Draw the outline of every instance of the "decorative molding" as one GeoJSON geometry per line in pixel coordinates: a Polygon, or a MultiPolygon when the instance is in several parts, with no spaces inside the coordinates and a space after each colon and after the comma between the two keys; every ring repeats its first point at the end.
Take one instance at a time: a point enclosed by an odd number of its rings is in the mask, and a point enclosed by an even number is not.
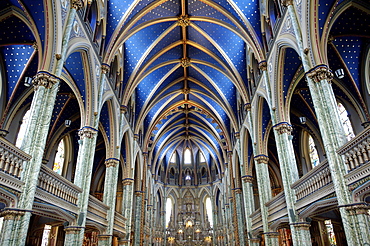
{"type": "Polygon", "coordinates": [[[86,126],[82,128],[78,131],[78,134],[81,140],[82,139],[86,137],[91,139],[92,138],[97,134],[98,130],[94,128],[87,126],[86,126]]]}
{"type": "Polygon", "coordinates": [[[32,82],[34,86],[35,91],[36,90],[41,86],[46,87],[44,88],[50,89],[52,88],[54,84],[58,83],[60,80],[60,79],[51,74],[50,74],[46,72],[38,72],[34,77],[32,82]]]}
{"type": "Polygon", "coordinates": [[[280,134],[288,133],[286,134],[291,135],[292,129],[293,131],[292,125],[288,124],[290,123],[285,122],[281,122],[277,124],[272,127],[280,134]]]}
{"type": "Polygon", "coordinates": [[[257,161],[258,164],[264,163],[262,164],[268,164],[269,158],[268,156],[264,155],[256,155],[258,156],[254,156],[254,160],[257,161]]]}
{"type": "Polygon", "coordinates": [[[115,158],[110,158],[105,160],[105,164],[107,168],[110,167],[114,167],[119,164],[120,160],[115,158]]]}
{"type": "Polygon", "coordinates": [[[189,67],[191,63],[189,58],[185,57],[187,58],[183,58],[181,59],[181,63],[182,67],[187,68],[185,67],[189,67]]]}
{"type": "Polygon", "coordinates": [[[330,69],[326,65],[322,64],[311,69],[307,72],[306,73],[307,76],[315,82],[317,83],[323,80],[326,80],[331,81],[333,78],[333,74],[330,69]]]}
{"type": "Polygon", "coordinates": [[[73,8],[77,10],[81,9],[83,6],[83,1],[79,0],[71,0],[70,4],[71,6],[71,8],[73,8]]]}
{"type": "Polygon", "coordinates": [[[178,18],[177,25],[182,27],[186,27],[190,25],[190,20],[188,15],[180,15],[178,18]]]}

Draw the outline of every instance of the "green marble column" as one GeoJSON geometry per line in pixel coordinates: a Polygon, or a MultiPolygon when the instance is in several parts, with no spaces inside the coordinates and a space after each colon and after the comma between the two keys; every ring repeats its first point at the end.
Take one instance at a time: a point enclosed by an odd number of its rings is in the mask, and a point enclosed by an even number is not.
{"type": "Polygon", "coordinates": [[[268,220],[268,208],[264,205],[272,198],[270,181],[268,169],[268,162],[269,158],[264,155],[258,155],[254,157],[255,164],[257,180],[258,184],[260,203],[260,208],[262,220],[264,235],[265,233],[265,246],[273,246],[278,245],[275,237],[270,237],[269,235],[275,233],[270,231],[268,220]]]}
{"type": "Polygon", "coordinates": [[[19,237],[19,235],[15,235],[14,232],[17,231],[17,227],[19,226],[19,222],[22,217],[25,213],[25,211],[20,210],[16,209],[12,209],[8,208],[3,211],[0,215],[0,217],[4,217],[3,223],[2,230],[0,234],[0,239],[1,245],[15,245],[17,237],[19,237]]]}
{"type": "Polygon", "coordinates": [[[133,184],[134,180],[130,178],[125,178],[123,181],[123,193],[122,208],[122,212],[123,216],[127,219],[126,230],[126,239],[128,243],[129,244],[131,237],[131,231],[133,203],[132,201],[133,197],[133,184]]]}
{"type": "Polygon", "coordinates": [[[242,202],[243,204],[242,197],[242,192],[241,188],[236,188],[235,193],[235,198],[236,212],[236,216],[238,223],[238,227],[239,245],[245,245],[246,243],[245,226],[244,222],[245,222],[243,215],[242,208],[243,207],[242,202]]]}
{"type": "Polygon", "coordinates": [[[76,166],[76,170],[74,182],[76,185],[82,188],[82,193],[79,194],[78,201],[79,213],[75,222],[69,226],[66,227],[69,233],[65,237],[64,246],[74,246],[81,245],[83,241],[84,237],[85,228],[88,205],[89,198],[90,194],[90,190],[92,171],[96,142],[97,134],[97,130],[91,127],[87,126],[79,130],[79,134],[80,138],[79,143],[80,144],[79,149],[76,166]]]}
{"type": "Polygon", "coordinates": [[[142,205],[142,199],[144,199],[143,196],[144,195],[142,191],[135,191],[135,205],[136,203],[135,209],[134,220],[135,224],[134,235],[134,245],[140,245],[140,239],[141,223],[142,205]]]}
{"type": "Polygon", "coordinates": [[[108,225],[104,233],[104,237],[102,234],[102,240],[99,240],[99,246],[108,246],[112,245],[113,232],[116,201],[117,180],[118,178],[119,159],[115,158],[110,158],[105,161],[106,168],[105,181],[104,187],[109,187],[109,189],[104,189],[103,201],[106,205],[110,207],[107,214],[108,225]]]}
{"type": "Polygon", "coordinates": [[[249,241],[249,246],[260,246],[260,241],[262,241],[258,238],[250,238],[249,241]]]}
{"type": "Polygon", "coordinates": [[[254,200],[253,191],[253,186],[252,181],[253,183],[253,177],[251,176],[243,176],[242,179],[243,183],[242,184],[244,208],[245,212],[245,218],[246,228],[248,239],[252,239],[253,238],[251,233],[252,229],[252,221],[250,217],[249,217],[255,210],[254,200]]]}
{"type": "Polygon", "coordinates": [[[291,125],[286,122],[282,122],[273,126],[277,149],[284,190],[284,192],[287,208],[293,244],[299,246],[304,246],[311,245],[311,238],[310,231],[304,227],[301,226],[297,227],[297,225],[306,225],[306,222],[300,220],[297,214],[295,205],[296,197],[294,191],[291,186],[294,182],[298,180],[298,173],[295,156],[291,139],[291,133],[292,129],[291,125]]]}
{"type": "Polygon", "coordinates": [[[336,153],[337,149],[346,143],[344,131],[342,126],[337,108],[335,96],[330,82],[333,76],[331,72],[326,65],[321,65],[311,68],[310,61],[303,45],[302,32],[297,17],[293,1],[285,1],[285,2],[295,35],[297,41],[298,47],[304,70],[306,73],[306,78],[311,95],[320,129],[329,166],[338,202],[338,205],[348,245],[370,245],[369,233],[365,233],[357,229],[361,219],[358,215],[350,215],[346,207],[352,203],[352,199],[348,190],[344,176],[346,173],[346,168],[343,158],[336,153]]]}

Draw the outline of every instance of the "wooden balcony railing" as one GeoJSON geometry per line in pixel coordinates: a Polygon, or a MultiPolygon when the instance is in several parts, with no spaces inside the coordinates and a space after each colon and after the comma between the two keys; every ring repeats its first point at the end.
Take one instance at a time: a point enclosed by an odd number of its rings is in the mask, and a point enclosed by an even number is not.
{"type": "Polygon", "coordinates": [[[265,204],[268,208],[268,214],[269,214],[268,218],[269,222],[274,221],[280,218],[287,216],[287,208],[286,204],[285,195],[284,191],[282,191],[265,204]]]}
{"type": "Polygon", "coordinates": [[[332,180],[330,171],[329,166],[327,160],[325,160],[302,177],[294,183],[293,183],[291,187],[295,190],[297,199],[298,201],[316,192],[321,189],[330,184],[332,184],[332,180]]]}
{"type": "Polygon", "coordinates": [[[126,218],[121,214],[116,211],[115,213],[114,220],[114,229],[119,232],[122,233],[126,233],[126,230],[125,230],[127,218],[126,218]]]}
{"type": "Polygon", "coordinates": [[[370,152],[370,127],[367,127],[366,129],[359,134],[354,138],[337,150],[337,153],[343,156],[345,156],[344,157],[348,172],[349,172],[369,162],[370,152]]]}
{"type": "Polygon", "coordinates": [[[40,171],[38,181],[38,187],[43,190],[47,192],[72,204],[76,205],[78,198],[78,194],[82,192],[81,188],[75,185],[71,182],[44,165],[42,165],[40,171]]]}
{"type": "Polygon", "coordinates": [[[0,137],[0,171],[5,173],[18,179],[20,179],[23,169],[23,162],[25,161],[29,161],[31,158],[31,156],[27,154],[2,137],[0,137]]]}

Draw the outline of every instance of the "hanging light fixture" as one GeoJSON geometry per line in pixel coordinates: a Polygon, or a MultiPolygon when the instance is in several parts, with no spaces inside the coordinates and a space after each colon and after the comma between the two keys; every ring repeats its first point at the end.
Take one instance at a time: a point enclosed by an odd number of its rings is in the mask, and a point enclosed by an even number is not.
{"type": "Polygon", "coordinates": [[[336,77],[340,79],[342,79],[344,76],[344,72],[342,68],[338,69],[335,71],[335,73],[336,77]]]}
{"type": "Polygon", "coordinates": [[[301,125],[302,124],[306,124],[306,117],[299,117],[301,125]]]}
{"type": "Polygon", "coordinates": [[[32,78],[30,77],[25,77],[24,86],[29,87],[32,85],[32,78]]]}
{"type": "Polygon", "coordinates": [[[71,120],[65,120],[65,125],[66,127],[70,127],[71,123],[71,120]]]}

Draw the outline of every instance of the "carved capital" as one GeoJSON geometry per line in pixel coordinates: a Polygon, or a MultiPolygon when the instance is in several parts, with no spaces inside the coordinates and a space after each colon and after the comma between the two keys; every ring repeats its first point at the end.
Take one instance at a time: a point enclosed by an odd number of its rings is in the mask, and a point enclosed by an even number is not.
{"type": "Polygon", "coordinates": [[[94,137],[95,134],[97,134],[98,130],[95,129],[91,127],[86,126],[82,128],[81,128],[78,133],[78,134],[80,138],[81,139],[86,138],[84,137],[89,138],[90,138],[90,139],[94,137]]]}
{"type": "Polygon", "coordinates": [[[281,0],[281,4],[286,7],[288,7],[288,6],[293,4],[293,0],[281,0]]]}
{"type": "Polygon", "coordinates": [[[4,211],[0,213],[0,217],[4,217],[4,220],[20,220],[20,219],[25,213],[25,211],[19,210],[8,209],[4,210],[4,211]]]}
{"type": "Polygon", "coordinates": [[[309,230],[310,224],[309,222],[299,222],[295,223],[293,223],[289,224],[292,225],[298,230],[309,230]]]}
{"type": "Polygon", "coordinates": [[[107,168],[110,167],[114,167],[119,164],[119,160],[115,158],[109,158],[111,159],[106,159],[105,162],[105,164],[107,168]]]}
{"type": "Polygon", "coordinates": [[[182,67],[186,67],[185,68],[190,66],[190,59],[188,58],[183,58],[182,57],[181,62],[182,67]]]}
{"type": "Polygon", "coordinates": [[[135,196],[137,196],[138,197],[143,195],[143,191],[136,191],[134,192],[135,196]]]}
{"type": "Polygon", "coordinates": [[[245,110],[250,111],[251,109],[251,105],[252,104],[248,103],[244,105],[245,109],[245,110]]]}
{"type": "Polygon", "coordinates": [[[32,45],[32,47],[35,49],[33,50],[38,50],[38,47],[37,42],[34,42],[32,45]]]}
{"type": "Polygon", "coordinates": [[[269,158],[268,156],[264,155],[256,155],[258,156],[254,156],[255,162],[256,160],[258,164],[264,163],[262,164],[268,164],[269,158]]]}
{"type": "Polygon", "coordinates": [[[124,114],[127,112],[127,106],[123,105],[121,105],[120,108],[120,112],[124,114]]]}
{"type": "Polygon", "coordinates": [[[278,238],[279,237],[279,233],[277,232],[265,232],[267,233],[263,233],[266,237],[271,238],[278,238]]]}
{"type": "Polygon", "coordinates": [[[190,20],[188,15],[180,15],[178,18],[177,25],[183,27],[189,26],[190,24],[190,20]]]}
{"type": "Polygon", "coordinates": [[[71,3],[71,8],[75,8],[77,10],[81,9],[83,6],[83,1],[79,0],[71,0],[70,5],[71,3]]]}
{"type": "Polygon", "coordinates": [[[122,181],[122,182],[124,186],[127,185],[132,185],[134,181],[134,180],[130,178],[127,178],[122,181]]]}
{"type": "Polygon", "coordinates": [[[318,65],[307,72],[306,75],[315,82],[317,83],[323,80],[326,80],[331,81],[333,77],[333,75],[329,68],[325,65],[318,65]]]}
{"type": "Polygon", "coordinates": [[[285,122],[280,122],[282,123],[279,123],[273,126],[273,127],[279,134],[288,133],[288,135],[290,135],[293,129],[291,125],[289,123],[285,122]]]}
{"type": "Polygon", "coordinates": [[[235,132],[234,134],[235,138],[240,139],[240,132],[235,132]]]}
{"type": "Polygon", "coordinates": [[[349,215],[356,215],[363,214],[367,215],[370,208],[370,206],[365,204],[361,204],[363,203],[359,204],[352,204],[348,206],[345,207],[349,215]]]}
{"type": "Polygon", "coordinates": [[[84,227],[76,226],[68,226],[67,228],[66,226],[64,230],[66,234],[79,234],[80,232],[84,227]]]}
{"type": "Polygon", "coordinates": [[[242,181],[246,182],[247,183],[252,183],[253,181],[253,177],[248,175],[242,177],[242,181]]]}
{"type": "Polygon", "coordinates": [[[103,74],[105,74],[109,73],[110,67],[108,64],[102,64],[101,66],[101,70],[103,74]]]}
{"type": "Polygon", "coordinates": [[[266,61],[262,61],[257,65],[259,65],[259,69],[263,71],[266,71],[267,69],[267,62],[266,61]]]}
{"type": "Polygon", "coordinates": [[[59,82],[60,80],[56,77],[48,73],[40,72],[38,73],[37,73],[33,79],[32,83],[33,83],[35,90],[36,90],[41,86],[42,86],[48,89],[51,89],[53,85],[59,82]]]}

